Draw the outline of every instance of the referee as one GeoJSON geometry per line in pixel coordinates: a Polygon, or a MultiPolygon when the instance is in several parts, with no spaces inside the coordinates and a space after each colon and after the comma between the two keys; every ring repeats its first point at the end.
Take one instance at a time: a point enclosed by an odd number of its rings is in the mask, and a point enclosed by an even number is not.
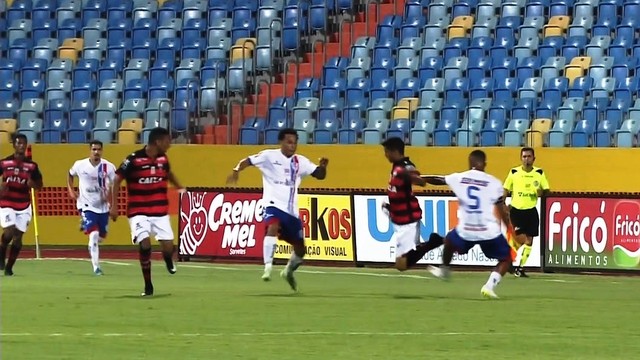
{"type": "Polygon", "coordinates": [[[536,207],[538,198],[549,191],[549,184],[544,171],[540,168],[533,166],[535,159],[535,153],[533,148],[526,147],[521,149],[521,156],[522,166],[515,167],[511,169],[504,183],[506,196],[511,196],[510,209],[510,216],[514,229],[516,237],[516,250],[523,246],[523,250],[519,266],[515,270],[515,276],[520,277],[527,277],[523,268],[530,255],[533,238],[539,235],[539,228],[540,224],[539,215],[536,207]]]}

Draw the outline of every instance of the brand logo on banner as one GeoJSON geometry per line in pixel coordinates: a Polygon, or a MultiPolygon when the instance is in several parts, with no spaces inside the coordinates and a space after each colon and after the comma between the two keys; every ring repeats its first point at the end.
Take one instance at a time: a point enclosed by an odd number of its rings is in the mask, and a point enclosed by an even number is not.
{"type": "Polygon", "coordinates": [[[179,226],[180,232],[180,255],[248,257],[262,257],[262,242],[264,235],[264,227],[259,224],[262,220],[263,206],[260,194],[247,193],[188,192],[181,197],[179,226]]]}
{"type": "MultiPolygon", "coordinates": [[[[388,201],[385,195],[355,195],[354,200],[354,211],[357,215],[355,220],[357,260],[365,262],[379,262],[394,263],[396,258],[395,245],[392,241],[393,229],[388,217],[381,209],[382,203],[388,201]]],[[[420,233],[422,241],[426,241],[433,232],[444,235],[457,225],[457,214],[459,206],[456,198],[449,196],[417,196],[418,200],[423,211],[423,217],[420,223],[420,233]]],[[[477,245],[465,255],[454,254],[453,265],[484,265],[491,266],[497,264],[496,260],[487,258],[477,245]]],[[[530,257],[525,266],[534,267],[540,267],[540,238],[535,236],[530,257]]],[[[422,264],[442,264],[442,246],[428,253],[417,263],[422,264]]]]}
{"type": "MultiPolygon", "coordinates": [[[[299,194],[299,212],[302,223],[306,249],[306,260],[354,261],[353,244],[353,233],[352,214],[350,197],[346,195],[315,195],[299,194]]],[[[288,259],[293,249],[291,245],[279,239],[274,257],[280,259],[288,259]]]]}
{"type": "Polygon", "coordinates": [[[560,268],[615,269],[640,269],[640,200],[583,198],[558,198],[554,197],[547,200],[547,221],[548,251],[546,259],[546,266],[560,268]]]}

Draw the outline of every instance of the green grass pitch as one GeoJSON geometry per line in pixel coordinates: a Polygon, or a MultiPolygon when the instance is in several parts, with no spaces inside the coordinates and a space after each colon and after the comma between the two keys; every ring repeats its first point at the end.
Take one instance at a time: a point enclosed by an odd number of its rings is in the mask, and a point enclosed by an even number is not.
{"type": "Polygon", "coordinates": [[[505,278],[497,290],[502,300],[483,300],[479,293],[488,273],[454,272],[451,282],[441,282],[428,276],[426,270],[416,270],[401,274],[391,269],[370,269],[302,267],[297,276],[301,293],[292,294],[286,283],[278,277],[280,267],[274,270],[274,280],[266,283],[260,280],[260,266],[180,263],[178,274],[170,276],[161,261],[152,263],[156,297],[140,298],[142,279],[138,263],[131,261],[106,262],[103,266],[106,276],[92,276],[89,262],[73,260],[19,260],[15,268],[16,277],[0,277],[1,305],[0,352],[3,359],[274,359],[386,359],[632,359],[640,352],[640,311],[640,278],[534,274],[528,279],[505,278]]]}

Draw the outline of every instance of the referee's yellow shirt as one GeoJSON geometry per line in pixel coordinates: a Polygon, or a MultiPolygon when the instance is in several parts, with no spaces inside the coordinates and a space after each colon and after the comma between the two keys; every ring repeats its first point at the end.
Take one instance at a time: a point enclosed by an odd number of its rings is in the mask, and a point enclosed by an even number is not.
{"type": "Polygon", "coordinates": [[[521,210],[531,209],[536,207],[538,198],[537,190],[540,188],[544,190],[549,190],[549,184],[545,174],[542,169],[534,166],[530,172],[526,172],[520,165],[511,169],[504,183],[504,188],[511,192],[511,201],[510,205],[515,208],[521,210]]]}

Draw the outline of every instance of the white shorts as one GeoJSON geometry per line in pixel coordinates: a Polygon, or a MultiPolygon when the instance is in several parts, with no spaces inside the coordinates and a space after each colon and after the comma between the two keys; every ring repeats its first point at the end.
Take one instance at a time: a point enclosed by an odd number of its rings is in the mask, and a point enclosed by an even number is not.
{"type": "Polygon", "coordinates": [[[396,258],[401,257],[410,251],[415,250],[416,246],[420,243],[420,221],[414,223],[398,225],[400,224],[392,224],[394,231],[392,238],[396,245],[396,258]]]}
{"type": "Polygon", "coordinates": [[[17,211],[11,208],[6,207],[0,208],[0,227],[5,228],[15,226],[17,230],[22,231],[20,232],[25,233],[32,218],[32,209],[30,205],[29,207],[23,210],[17,211]]]}
{"type": "Polygon", "coordinates": [[[129,218],[129,221],[132,237],[133,244],[137,244],[141,241],[152,236],[154,236],[157,241],[172,241],[174,237],[173,231],[170,222],[170,216],[168,215],[157,217],[152,217],[141,215],[137,215],[129,218]]]}

